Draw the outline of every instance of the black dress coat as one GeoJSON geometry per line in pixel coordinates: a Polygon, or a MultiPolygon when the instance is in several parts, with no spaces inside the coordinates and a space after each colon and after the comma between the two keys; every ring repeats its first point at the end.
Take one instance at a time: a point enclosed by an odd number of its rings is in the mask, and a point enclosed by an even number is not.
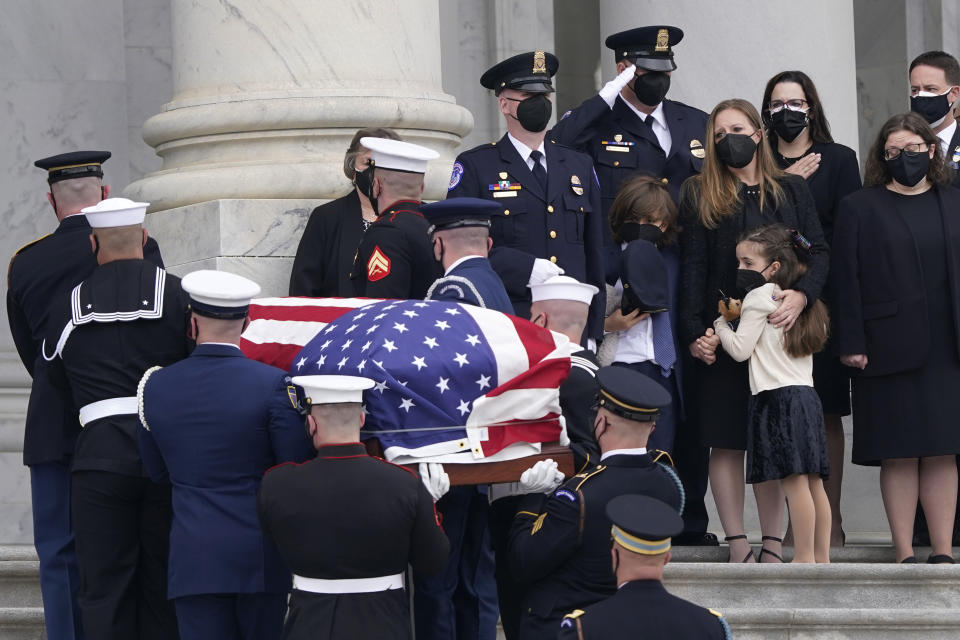
{"type": "Polygon", "coordinates": [[[356,253],[364,233],[364,227],[359,196],[354,188],[347,195],[317,207],[311,213],[298,246],[290,278],[289,295],[313,297],[349,297],[354,293],[350,275],[356,253]]]}

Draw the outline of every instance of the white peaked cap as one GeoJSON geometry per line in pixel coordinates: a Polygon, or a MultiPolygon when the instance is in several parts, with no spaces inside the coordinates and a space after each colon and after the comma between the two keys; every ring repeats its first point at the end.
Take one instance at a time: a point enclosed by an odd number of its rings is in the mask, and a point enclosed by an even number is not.
{"type": "Polygon", "coordinates": [[[204,306],[213,308],[212,311],[238,309],[248,307],[252,298],[260,294],[261,288],[257,283],[245,277],[224,271],[212,270],[198,270],[185,275],[181,282],[182,289],[188,293],[192,301],[201,313],[204,306]]]}
{"type": "Polygon", "coordinates": [[[428,161],[439,158],[439,154],[431,149],[410,143],[396,140],[374,137],[363,137],[360,141],[361,145],[371,151],[371,157],[374,167],[378,168],[423,174],[426,170],[428,161]]]}
{"type": "Polygon", "coordinates": [[[588,284],[582,283],[569,276],[563,275],[556,275],[538,284],[530,285],[532,302],[551,300],[566,300],[580,302],[590,305],[593,298],[599,291],[598,287],[588,284]]]}
{"type": "Polygon", "coordinates": [[[125,198],[118,197],[105,199],[93,206],[84,208],[80,211],[85,214],[90,225],[95,228],[106,228],[127,226],[142,224],[145,218],[146,210],[150,203],[135,202],[125,198]]]}
{"type": "Polygon", "coordinates": [[[328,375],[294,376],[291,381],[296,385],[302,387],[311,405],[342,403],[362,403],[364,390],[372,388],[375,383],[372,379],[354,376],[328,375]]]}

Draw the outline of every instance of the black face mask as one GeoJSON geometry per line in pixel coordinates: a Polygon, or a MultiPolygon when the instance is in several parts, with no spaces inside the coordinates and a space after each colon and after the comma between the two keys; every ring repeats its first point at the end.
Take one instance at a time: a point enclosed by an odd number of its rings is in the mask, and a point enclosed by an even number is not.
{"type": "Polygon", "coordinates": [[[919,114],[930,124],[938,124],[947,114],[950,108],[948,97],[950,90],[941,95],[933,96],[911,96],[911,111],[919,114]]]}
{"type": "Polygon", "coordinates": [[[720,161],[732,168],[742,168],[748,165],[754,157],[756,152],[757,144],[753,139],[751,135],[731,133],[727,133],[720,141],[716,143],[717,154],[720,161]]]}
{"type": "Polygon", "coordinates": [[[541,132],[546,128],[552,113],[552,103],[546,94],[536,94],[518,102],[516,119],[525,130],[531,132],[541,132]]]}
{"type": "Polygon", "coordinates": [[[372,206],[375,213],[379,213],[377,198],[374,195],[373,175],[374,167],[369,167],[363,171],[355,171],[354,183],[359,192],[368,198],[372,206]]]}
{"type": "Polygon", "coordinates": [[[912,187],[918,184],[927,174],[930,160],[929,151],[902,151],[897,158],[885,160],[886,164],[891,175],[898,183],[908,187],[912,187]]]}
{"type": "Polygon", "coordinates": [[[671,78],[666,72],[660,71],[648,71],[646,74],[636,77],[633,83],[632,88],[638,99],[642,103],[648,106],[655,106],[661,103],[669,90],[671,78]]]}
{"type": "Polygon", "coordinates": [[[761,271],[757,271],[746,269],[737,269],[736,285],[741,295],[745,295],[752,290],[764,285],[766,281],[762,273],[769,267],[769,265],[761,271]]]}
{"type": "Polygon", "coordinates": [[[771,115],[771,127],[778,137],[786,142],[793,142],[808,125],[808,118],[806,113],[785,108],[783,108],[771,115]]]}
{"type": "Polygon", "coordinates": [[[652,224],[629,222],[623,224],[620,229],[620,236],[626,242],[628,242],[639,239],[647,241],[656,244],[662,239],[663,233],[659,226],[652,224]]]}

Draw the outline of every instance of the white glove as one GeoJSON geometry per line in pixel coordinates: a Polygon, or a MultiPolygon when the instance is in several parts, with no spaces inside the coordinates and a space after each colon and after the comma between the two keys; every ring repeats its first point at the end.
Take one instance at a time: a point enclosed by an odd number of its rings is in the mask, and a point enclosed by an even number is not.
{"type": "Polygon", "coordinates": [[[564,481],[564,476],[558,469],[558,463],[550,459],[546,459],[538,462],[530,468],[524,471],[519,481],[520,489],[525,493],[543,493],[548,494],[553,492],[564,481]]]}
{"type": "Polygon", "coordinates": [[[450,487],[450,482],[448,474],[444,471],[442,463],[419,463],[419,472],[421,479],[432,498],[435,503],[449,491],[450,487]]]}
{"type": "Polygon", "coordinates": [[[531,286],[540,284],[552,277],[564,274],[563,269],[549,260],[536,258],[533,264],[528,284],[531,286]]]}
{"type": "Polygon", "coordinates": [[[635,72],[634,66],[630,65],[623,70],[617,77],[605,84],[598,94],[608,105],[612,109],[615,101],[620,92],[630,81],[633,77],[635,72]]]}
{"type": "Polygon", "coordinates": [[[569,437],[566,422],[565,417],[561,415],[559,419],[561,427],[561,431],[558,438],[558,443],[560,446],[567,447],[569,446],[571,441],[569,437]]]}

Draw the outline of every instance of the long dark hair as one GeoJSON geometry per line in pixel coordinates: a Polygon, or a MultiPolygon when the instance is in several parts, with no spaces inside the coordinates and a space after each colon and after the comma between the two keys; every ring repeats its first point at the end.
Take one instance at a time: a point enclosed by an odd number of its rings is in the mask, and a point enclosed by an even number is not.
{"type": "MultiPolygon", "coordinates": [[[[741,235],[738,243],[751,242],[757,245],[761,254],[770,264],[776,260],[782,266],[770,277],[770,281],[776,284],[783,290],[792,289],[800,278],[806,273],[807,269],[798,257],[792,233],[783,225],[775,224],[756,228],[741,235]]],[[[783,340],[785,352],[792,357],[799,358],[821,351],[826,343],[829,331],[829,317],[827,309],[823,302],[818,299],[801,312],[792,328],[784,332],[783,340]]]]}
{"type": "Polygon", "coordinates": [[[864,186],[886,185],[893,180],[884,158],[884,151],[888,137],[896,131],[908,131],[921,137],[926,144],[934,149],[934,154],[930,161],[926,177],[931,184],[944,185],[951,181],[946,168],[944,158],[938,137],[923,117],[913,112],[909,112],[892,116],[886,121],[879,131],[870,149],[866,162],[864,186]]]}
{"type": "Polygon", "coordinates": [[[770,128],[771,117],[768,111],[768,106],[773,91],[776,85],[781,83],[790,82],[800,85],[809,107],[808,114],[808,129],[811,140],[817,143],[830,143],[834,142],[817,90],[812,80],[806,73],[796,70],[789,70],[778,73],[769,80],[765,88],[761,104],[761,112],[764,124],[770,135],[777,136],[770,128]]]}

